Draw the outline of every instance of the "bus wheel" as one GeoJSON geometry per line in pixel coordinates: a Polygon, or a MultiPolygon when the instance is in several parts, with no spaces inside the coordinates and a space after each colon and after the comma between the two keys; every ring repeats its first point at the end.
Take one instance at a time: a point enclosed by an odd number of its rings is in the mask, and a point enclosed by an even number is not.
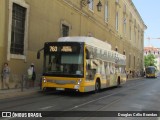
{"type": "Polygon", "coordinates": [[[120,87],[121,82],[120,81],[120,77],[118,77],[117,83],[117,87],[120,87]]]}
{"type": "Polygon", "coordinates": [[[95,87],[95,93],[99,92],[100,88],[100,81],[98,80],[96,80],[95,87]]]}

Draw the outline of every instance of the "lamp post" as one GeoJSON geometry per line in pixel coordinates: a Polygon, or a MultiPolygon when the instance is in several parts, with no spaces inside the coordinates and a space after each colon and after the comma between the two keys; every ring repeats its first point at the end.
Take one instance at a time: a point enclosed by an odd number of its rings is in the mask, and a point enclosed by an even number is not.
{"type": "Polygon", "coordinates": [[[97,11],[100,12],[101,12],[102,4],[100,0],[99,1],[97,5],[97,11]]]}

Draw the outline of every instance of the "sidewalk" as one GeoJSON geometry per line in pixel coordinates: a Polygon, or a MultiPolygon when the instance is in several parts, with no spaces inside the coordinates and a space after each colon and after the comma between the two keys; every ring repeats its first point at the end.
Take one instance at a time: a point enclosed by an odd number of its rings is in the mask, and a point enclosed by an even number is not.
{"type": "Polygon", "coordinates": [[[29,95],[37,93],[39,90],[40,92],[40,87],[33,87],[35,88],[30,88],[28,89],[24,88],[23,91],[20,89],[8,89],[0,90],[0,99],[12,98],[15,97],[29,95]]]}
{"type": "Polygon", "coordinates": [[[142,79],[146,77],[136,77],[134,78],[128,78],[127,81],[129,80],[133,80],[142,79]]]}

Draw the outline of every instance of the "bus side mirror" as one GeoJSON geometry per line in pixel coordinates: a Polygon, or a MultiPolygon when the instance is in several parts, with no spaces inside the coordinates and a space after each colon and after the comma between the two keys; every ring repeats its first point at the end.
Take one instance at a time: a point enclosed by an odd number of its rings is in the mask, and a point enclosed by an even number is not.
{"type": "Polygon", "coordinates": [[[37,52],[37,59],[40,59],[40,52],[45,49],[43,48],[41,49],[37,52]]]}
{"type": "Polygon", "coordinates": [[[37,54],[37,59],[40,59],[40,51],[38,51],[37,54]]]}

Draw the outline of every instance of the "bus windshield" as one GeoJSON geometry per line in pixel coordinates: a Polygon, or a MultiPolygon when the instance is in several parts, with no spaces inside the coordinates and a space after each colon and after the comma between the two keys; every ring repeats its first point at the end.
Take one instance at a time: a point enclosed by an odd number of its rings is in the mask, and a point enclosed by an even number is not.
{"type": "Polygon", "coordinates": [[[153,67],[150,67],[146,68],[146,73],[149,74],[154,74],[156,71],[157,70],[153,67]]]}
{"type": "Polygon", "coordinates": [[[46,51],[44,55],[44,75],[52,76],[69,77],[83,77],[84,73],[83,66],[84,68],[83,51],[83,45],[75,44],[72,43],[70,46],[69,42],[66,47],[66,44],[58,43],[52,45],[52,46],[56,47],[56,52],[54,48],[54,51],[47,51],[48,46],[46,47],[46,51]],[[65,50],[68,50],[68,47],[70,51],[69,52],[65,50]]]}

